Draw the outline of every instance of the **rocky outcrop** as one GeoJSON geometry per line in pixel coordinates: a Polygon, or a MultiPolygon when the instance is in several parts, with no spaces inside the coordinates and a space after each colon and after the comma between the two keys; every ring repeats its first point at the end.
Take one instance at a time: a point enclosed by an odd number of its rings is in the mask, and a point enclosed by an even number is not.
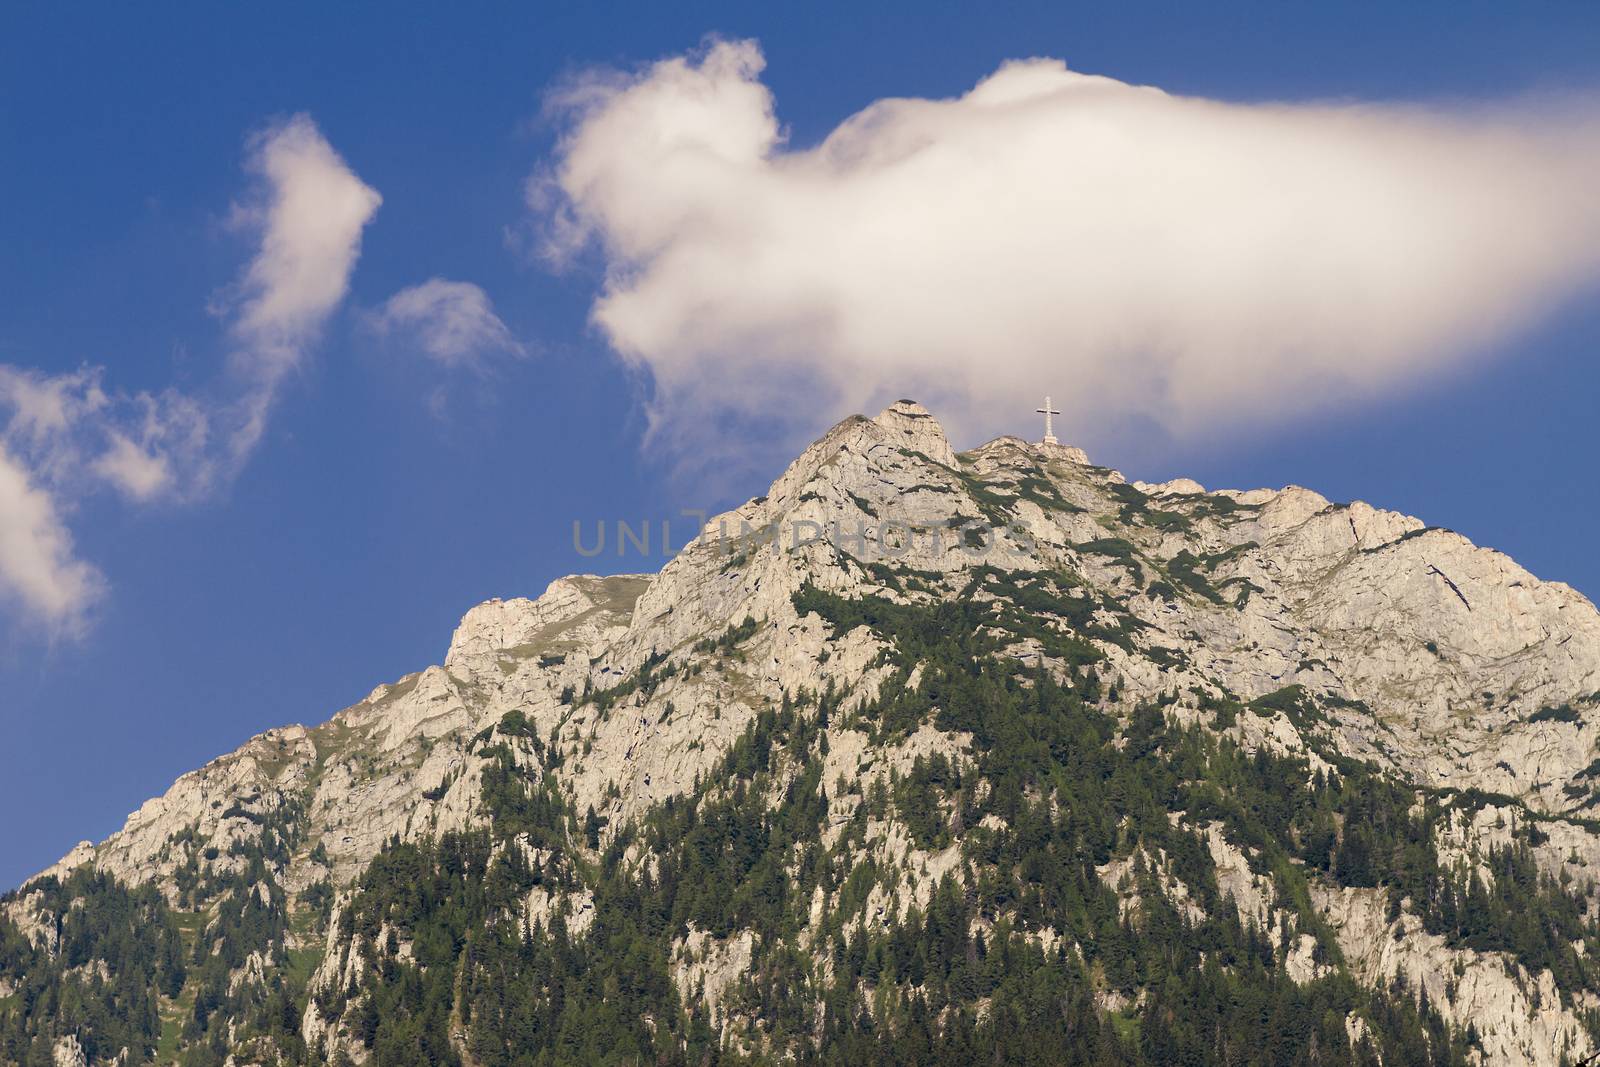
{"type": "Polygon", "coordinates": [[[1464,1029],[1470,1025],[1481,1042],[1485,1062],[1551,1067],[1561,1063],[1582,1061],[1593,1052],[1593,1044],[1580,1013],[1600,1006],[1600,1000],[1589,995],[1572,1004],[1565,1003],[1549,970],[1533,975],[1507,956],[1446,947],[1441,937],[1425,932],[1416,916],[1403,913],[1391,920],[1382,891],[1349,888],[1319,893],[1319,906],[1337,932],[1348,962],[1358,976],[1372,984],[1401,982],[1410,989],[1423,991],[1444,1017],[1464,1029]]]}
{"type": "Polygon", "coordinates": [[[630,620],[634,604],[649,582],[649,575],[580,575],[554,580],[538,599],[491,600],[470,610],[456,630],[445,658],[446,668],[476,671],[488,666],[484,657],[528,658],[535,656],[554,658],[572,650],[606,643],[630,620]]]}
{"type": "Polygon", "coordinates": [[[56,1067],[88,1067],[88,1061],[81,1045],[76,1036],[68,1035],[58,1040],[53,1050],[53,1062],[56,1067]]]}
{"type": "Polygon", "coordinates": [[[673,978],[679,989],[703,1002],[713,1025],[723,1026],[730,1020],[726,1006],[730,992],[750,973],[753,937],[747,930],[728,940],[718,940],[699,930],[691,930],[690,935],[679,943],[673,965],[673,978]]]}
{"type": "MultiPolygon", "coordinates": [[[[99,846],[80,845],[47,875],[89,863],[132,884],[153,882],[177,902],[179,871],[236,872],[248,842],[289,842],[270,873],[293,897],[325,881],[338,894],[388,845],[481,824],[486,753],[504,747],[534,781],[550,774],[576,812],[595,811],[609,837],[647,811],[702,784],[760,711],[801,693],[838,693],[846,711],[871,701],[893,678],[884,641],[865,625],[840,634],[794,604],[802,588],[905,605],[988,595],[985,575],[1063,584],[1083,596],[1106,708],[1116,713],[1159,700],[1173,721],[1211,724],[1210,700],[1247,703],[1294,686],[1319,710],[1314,722],[1243,705],[1223,731],[1244,748],[1301,754],[1315,773],[1331,771],[1330,756],[1362,758],[1419,787],[1485,790],[1553,820],[1536,852],[1552,877],[1600,857],[1593,827],[1565,817],[1589,808],[1600,733],[1600,613],[1568,586],[1536,579],[1503,555],[1409,517],[1357,503],[1338,505],[1305,488],[1209,491],[1190,479],[1131,484],[1074,448],[1002,438],[958,455],[926,409],[901,400],[874,418],[847,418],[799,456],[764,495],[712,520],[658,574],[563,577],[534,599],[493,600],[467,611],[441,663],[382,687],[321,725],[276,728],[181,779],[99,846]]],[[[1444,943],[1366,891],[1341,890],[1318,900],[1355,974],[1375,986],[1402,976],[1460,1024],[1474,1023],[1487,1063],[1549,1062],[1590,1049],[1580,1004],[1547,987],[1547,978],[1444,943]]],[[[825,783],[856,783],[830,807],[829,843],[857,824],[864,795],[936,755],[958,768],[971,765],[971,738],[923,725],[886,748],[842,723],[828,729],[825,783]]],[[[1272,875],[1213,824],[1196,826],[1218,876],[1217,893],[1269,937],[1296,982],[1327,973],[1305,929],[1291,929],[1272,875]]],[[[966,877],[960,847],[920,850],[900,820],[865,818],[862,852],[899,880],[868,898],[868,916],[895,916],[926,905],[941,879],[966,877]]],[[[676,946],[672,969],[683,996],[700,998],[718,1026],[754,947],[748,933],[719,939],[697,930],[676,946]]],[[[313,991],[351,988],[363,962],[337,933],[338,907],[328,928],[291,935],[300,949],[321,945],[313,991]]],[[[541,887],[522,901],[524,922],[585,933],[594,905],[580,893],[541,887]]],[[[1136,867],[1192,910],[1203,894],[1166,875],[1164,856],[1126,853],[1102,868],[1104,882],[1133,896],[1136,867]]],[[[301,1028],[309,1044],[360,1053],[341,1023],[311,1006],[301,1028]]],[[[1499,841],[1500,830],[1482,819],[1451,826],[1450,848],[1466,860],[1499,841]]],[[[1003,652],[1010,659],[1060,671],[1041,643],[1020,641],[1003,652]]],[[[33,937],[49,936],[22,893],[6,910],[33,937]]],[[[837,902],[824,894],[814,903],[812,930],[837,902]]],[[[240,981],[263,981],[261,962],[240,981]]],[[[1035,932],[1054,951],[1059,934],[1035,932]]]]}

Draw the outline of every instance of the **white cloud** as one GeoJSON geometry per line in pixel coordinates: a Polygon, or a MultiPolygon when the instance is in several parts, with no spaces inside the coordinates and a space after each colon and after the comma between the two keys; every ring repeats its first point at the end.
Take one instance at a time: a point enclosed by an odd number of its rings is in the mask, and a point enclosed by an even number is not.
{"type": "Polygon", "coordinates": [[[435,278],[396,293],[373,316],[373,322],[380,334],[403,333],[413,337],[419,349],[444,367],[483,370],[487,356],[501,354],[521,357],[527,353],[494,311],[486,293],[478,285],[435,278]]]}
{"type": "Polygon", "coordinates": [[[240,282],[233,331],[244,347],[234,357],[234,368],[245,383],[231,444],[236,459],[243,460],[258,441],[282,378],[296,368],[348,291],[349,279],[359,254],[362,232],[381,204],[381,196],[359,179],[306,115],[298,115],[266,129],[252,139],[247,168],[265,183],[258,203],[238,209],[238,217],[260,233],[259,250],[240,282]]]}
{"type": "Polygon", "coordinates": [[[1589,283],[1600,270],[1600,111],[1589,101],[1528,100],[1509,106],[1432,108],[1370,104],[1241,104],[1185,97],[1074,72],[1050,58],[1011,62],[956,99],[883,99],[846,120],[816,147],[789,148],[753,42],[717,42],[699,55],[664,60],[631,77],[595,76],[556,102],[570,123],[553,168],[530,184],[530,205],[547,219],[551,254],[559,263],[593,243],[607,270],[592,316],[617,350],[653,376],[657,415],[673,433],[753,413],[795,411],[796,396],[814,395],[802,417],[910,394],[940,405],[964,430],[1002,429],[1049,391],[1069,413],[1064,423],[1083,435],[1128,417],[1155,420],[1178,436],[1276,418],[1380,392],[1458,367],[1589,283]]]}
{"type": "Polygon", "coordinates": [[[51,495],[32,483],[27,470],[0,445],[0,603],[12,603],[28,616],[40,620],[54,634],[74,634],[82,630],[89,611],[104,589],[103,579],[94,568],[75,557],[70,532],[63,523],[51,495]]]}
{"type": "Polygon", "coordinates": [[[65,433],[82,420],[104,409],[109,400],[100,384],[101,372],[97,369],[83,368],[73,373],[51,376],[23,368],[0,364],[0,409],[9,410],[8,432],[36,444],[65,433]]]}
{"type": "Polygon", "coordinates": [[[172,485],[173,474],[167,459],[157,452],[150,450],[116,430],[108,433],[109,440],[107,450],[94,460],[91,467],[92,471],[134,500],[145,501],[157,497],[172,485]]]}
{"type": "Polygon", "coordinates": [[[362,233],[381,198],[355,176],[306,116],[297,116],[252,138],[246,168],[262,181],[257,200],[237,215],[259,240],[257,250],[228,301],[229,333],[237,345],[225,373],[204,394],[119,392],[104,387],[105,368],[93,367],[55,376],[0,363],[0,599],[56,633],[80,633],[106,585],[96,568],[78,559],[62,515],[95,490],[109,487],[131,503],[195,500],[232,477],[257,444],[283,379],[298,366],[347,292],[362,233]]]}
{"type": "Polygon", "coordinates": [[[94,367],[56,376],[0,364],[0,604],[39,623],[54,635],[76,636],[84,631],[90,612],[106,589],[98,569],[75,557],[72,537],[63,517],[80,499],[106,485],[134,503],[198,495],[209,485],[213,464],[206,450],[207,416],[193,400],[175,393],[123,395],[110,393],[102,386],[103,370],[94,367]]]}

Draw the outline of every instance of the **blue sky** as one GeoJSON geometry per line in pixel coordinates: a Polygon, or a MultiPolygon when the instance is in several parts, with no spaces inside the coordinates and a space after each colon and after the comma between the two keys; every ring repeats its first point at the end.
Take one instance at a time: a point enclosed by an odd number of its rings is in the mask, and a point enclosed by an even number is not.
{"type": "MultiPolygon", "coordinates": [[[[597,66],[626,69],[696,49],[707,35],[759,40],[769,89],[792,148],[812,147],[849,116],[883,97],[960,97],[1010,58],[1060,57],[1073,69],[1221,101],[1500,101],[1595,91],[1600,17],[1577,5],[1514,9],[1501,5],[1218,5],[813,7],[704,4],[682,13],[663,6],[473,9],[277,5],[271,10],[93,5],[8,12],[0,50],[0,363],[49,379],[96,366],[107,392],[208,396],[242,346],[249,293],[238,284],[260,253],[261,225],[239,215],[262,190],[246,167],[264,131],[304,114],[359,182],[381,194],[344,291],[276,386],[261,441],[191,490],[136,499],[110,488],[61,490],[55,498],[75,556],[100,576],[105,589],[73,633],[50,632],[13,600],[0,616],[0,886],[50,863],[80,838],[100,839],[175,777],[273,724],[320,721],[381,683],[440,660],[459,615],[487,596],[536,595],[551,578],[582,569],[642,569],[638,560],[584,560],[572,548],[573,519],[671,518],[683,507],[719,507],[762,491],[787,449],[847,414],[823,394],[790,393],[778,440],[730,441],[761,409],[732,413],[711,437],[646,436],[655,362],[629,369],[589,315],[602,285],[602,257],[581,253],[559,270],[538,254],[542,222],[526,201],[526,182],[563,158],[548,94],[597,66]],[[435,277],[478,286],[507,332],[451,365],[424,352],[415,322],[373,327],[394,295],[435,277]]],[[[1549,308],[1448,363],[1276,421],[1233,417],[1222,399],[1193,416],[1114,412],[1057,430],[1136,478],[1194,477],[1209,486],[1308,485],[1335,499],[1360,498],[1454,528],[1592,596],[1600,591],[1592,528],[1600,508],[1592,433],[1600,318],[1592,284],[1574,284],[1549,308]]],[[[999,432],[1037,433],[1029,394],[958,412],[959,447],[999,432]]],[[[1075,382],[1041,375],[1038,393],[1073,394],[1075,382]]],[[[899,396],[888,372],[860,396],[899,396]]]]}

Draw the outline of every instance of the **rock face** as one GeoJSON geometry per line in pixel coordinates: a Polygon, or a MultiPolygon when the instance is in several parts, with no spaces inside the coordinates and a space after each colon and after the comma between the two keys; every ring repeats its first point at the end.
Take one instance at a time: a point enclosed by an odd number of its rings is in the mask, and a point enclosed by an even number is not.
{"type": "Polygon", "coordinates": [[[649,581],[649,576],[612,576],[581,575],[555,580],[538,599],[492,600],[469,611],[456,631],[445,659],[445,667],[466,670],[484,667],[486,657],[542,655],[547,656],[605,643],[627,624],[634,603],[649,581]]]}
{"type": "MultiPolygon", "coordinates": [[[[1239,923],[1292,988],[1319,989],[1344,977],[1440,1022],[1468,1061],[1553,1064],[1591,1054],[1600,999],[1588,965],[1600,833],[1589,817],[1600,798],[1600,616],[1585,598],[1453,533],[1359,503],[1337,505],[1304,488],[1208,492],[1191,480],[1131,485],[1075,448],[1001,438],[958,456],[930,412],[901,400],[874,418],[850,417],[805,451],[762,496],[714,520],[657,574],[560,578],[536,599],[493,600],[468,611],[439,665],[384,686],[320,725],[275,728],[181,779],[100,845],[84,844],[3,903],[5,917],[42,967],[59,965],[64,906],[48,890],[91,870],[155,892],[188,938],[226,956],[230,915],[263,912],[256,942],[227,970],[230,989],[276,989],[293,962],[311,976],[285,995],[301,1019],[292,1039],[235,1018],[222,1039],[238,1063],[364,1061],[373,1055],[377,974],[438,965],[392,909],[368,923],[370,895],[403,851],[489,832],[488,859],[530,879],[508,911],[527,939],[555,930],[579,944],[613,921],[596,869],[614,869],[650,884],[679,860],[642,830],[681,808],[748,796],[731,770],[781,707],[817,748],[812,782],[797,755],[748,787],[788,811],[803,781],[826,809],[811,840],[837,865],[781,930],[674,919],[659,962],[686,1011],[729,1049],[778,1057],[798,1032],[823,1042],[839,1006],[820,993],[775,1030],[771,997],[749,977],[778,958],[805,958],[817,987],[838,977],[857,938],[921,921],[965,894],[961,936],[972,961],[1007,937],[1083,977],[1099,1010],[1132,1019],[1161,992],[1144,978],[1116,978],[1091,936],[1043,920],[1028,894],[985,896],[1005,868],[992,851],[1013,828],[998,811],[991,719],[955,724],[961,674],[941,673],[939,625],[1026,693],[1057,683],[1107,730],[1107,759],[1121,758],[1152,725],[1226,759],[1282,760],[1311,799],[1302,813],[1258,825],[1184,780],[1162,831],[1124,817],[1089,866],[1131,931],[1168,905],[1189,924],[1239,923]],[[1379,831],[1390,810],[1369,815],[1380,855],[1370,856],[1365,822],[1316,791],[1359,780],[1385,784],[1431,850],[1426,875],[1379,831]],[[1537,937],[1496,937],[1457,915],[1475,894],[1549,910],[1537,937]],[[530,796],[559,797],[565,828],[502,829],[508,775],[530,796]],[[885,724],[905,693],[925,712],[893,730],[885,724]],[[945,622],[921,631],[895,621],[916,614],[945,622]]],[[[932,986],[882,977],[847,1015],[888,1018],[932,986]]],[[[459,1062],[486,1062],[488,1041],[455,1001],[446,1030],[459,1062]]],[[[1353,1004],[1338,1039],[1378,1047],[1386,1010],[1353,1004]]],[[[180,1029],[193,1002],[193,976],[158,997],[165,1024],[180,1029]]],[[[1034,771],[1017,796],[1061,807],[1034,771]]],[[[87,1062],[75,1036],[51,1034],[53,1054],[87,1062]]],[[[802,838],[784,876],[799,883],[808,862],[802,838]]],[[[0,960],[0,980],[18,988],[26,969],[0,960]]],[[[653,1018],[645,1040],[672,1029],[653,1018]]]]}

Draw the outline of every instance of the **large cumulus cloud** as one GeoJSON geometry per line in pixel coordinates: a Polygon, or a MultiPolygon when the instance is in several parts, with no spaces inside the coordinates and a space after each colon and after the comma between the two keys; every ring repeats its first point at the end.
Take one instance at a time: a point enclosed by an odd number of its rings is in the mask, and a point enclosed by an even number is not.
{"type": "Polygon", "coordinates": [[[618,352],[650,373],[660,427],[689,442],[694,428],[755,412],[853,409],[906,393],[938,403],[969,431],[1000,429],[1047,390],[1067,409],[1065,424],[1090,435],[1113,419],[1151,419],[1178,437],[1287,416],[1389,390],[1461,366],[1593,280],[1600,265],[1600,125],[1592,100],[1548,99],[1449,108],[1357,103],[1235,103],[1188,97],[1072,71],[1053,58],[1010,61],[959,98],[878,100],[810,148],[788,146],[755,42],[720,42],[629,75],[590,75],[556,101],[568,124],[557,160],[529,185],[558,261],[598,247],[606,274],[592,317],[618,352]]]}

